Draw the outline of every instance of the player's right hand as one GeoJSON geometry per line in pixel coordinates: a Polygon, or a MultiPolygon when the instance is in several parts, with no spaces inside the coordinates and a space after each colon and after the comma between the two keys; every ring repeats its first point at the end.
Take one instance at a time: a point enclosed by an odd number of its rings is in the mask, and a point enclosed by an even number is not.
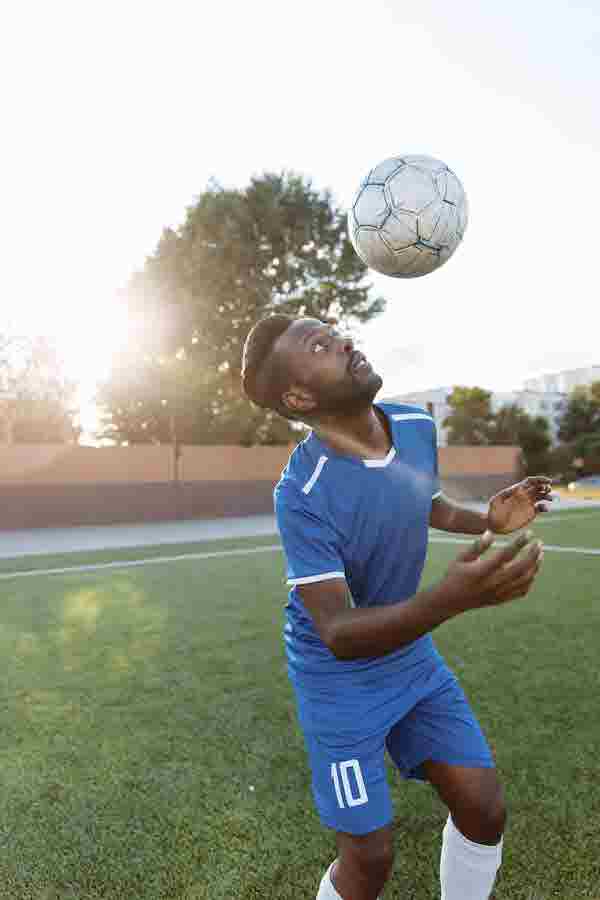
{"type": "Polygon", "coordinates": [[[493,543],[492,532],[486,532],[457,557],[449,567],[442,584],[452,603],[460,611],[501,604],[526,595],[529,591],[539,570],[543,556],[543,545],[541,541],[533,541],[530,531],[522,534],[505,547],[484,558],[483,554],[493,543]],[[518,556],[529,545],[526,552],[518,556]]]}

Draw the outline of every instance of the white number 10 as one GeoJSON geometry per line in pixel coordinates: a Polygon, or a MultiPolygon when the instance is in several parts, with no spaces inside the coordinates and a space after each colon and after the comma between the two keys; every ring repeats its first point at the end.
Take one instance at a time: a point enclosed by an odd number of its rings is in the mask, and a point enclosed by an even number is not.
{"type": "Polygon", "coordinates": [[[345,809],[344,798],[348,807],[352,807],[364,804],[368,802],[368,797],[360,765],[358,760],[354,759],[334,764],[331,765],[331,774],[333,781],[339,808],[345,809]],[[358,789],[358,796],[353,795],[348,775],[349,768],[353,771],[358,789]],[[340,783],[340,774],[341,776],[341,786],[340,783]]]}

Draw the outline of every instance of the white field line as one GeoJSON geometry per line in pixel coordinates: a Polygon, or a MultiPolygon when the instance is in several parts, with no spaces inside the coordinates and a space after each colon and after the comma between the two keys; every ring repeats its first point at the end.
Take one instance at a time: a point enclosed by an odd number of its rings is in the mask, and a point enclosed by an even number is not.
{"type": "MultiPolygon", "coordinates": [[[[600,548],[572,547],[548,544],[543,541],[544,551],[548,550],[553,552],[578,554],[596,556],[600,556],[600,548]]],[[[439,538],[430,538],[430,543],[467,544],[471,543],[474,539],[458,538],[439,538]]],[[[504,540],[495,542],[492,547],[499,547],[504,546],[510,542],[504,540]]]]}
{"type": "Polygon", "coordinates": [[[600,509],[595,512],[589,512],[580,514],[563,512],[561,513],[543,514],[532,523],[534,528],[541,524],[544,525],[556,522],[557,521],[564,521],[568,520],[575,521],[582,519],[596,518],[600,520],[600,509]]]}
{"type": "MultiPolygon", "coordinates": [[[[148,565],[194,560],[201,560],[237,556],[242,556],[282,550],[282,546],[277,544],[262,546],[201,553],[192,553],[173,556],[163,556],[137,560],[127,560],[49,569],[42,569],[4,573],[0,573],[0,580],[7,580],[17,578],[53,575],[83,573],[111,569],[138,567],[148,565]]],[[[600,556],[600,548],[569,547],[544,544],[544,549],[552,552],[578,554],[590,556],[600,556]]],[[[429,542],[433,543],[462,545],[471,543],[475,538],[430,537],[429,542]]],[[[493,547],[500,547],[509,543],[505,540],[494,543],[493,547]]]]}
{"type": "Polygon", "coordinates": [[[187,560],[200,560],[240,555],[247,555],[268,552],[278,551],[282,549],[280,544],[246,548],[200,553],[192,553],[173,556],[161,556],[138,560],[127,560],[49,569],[41,569],[26,571],[18,571],[10,573],[0,573],[0,580],[38,575],[52,575],[78,573],[108,569],[136,567],[153,564],[177,562],[187,560]]]}

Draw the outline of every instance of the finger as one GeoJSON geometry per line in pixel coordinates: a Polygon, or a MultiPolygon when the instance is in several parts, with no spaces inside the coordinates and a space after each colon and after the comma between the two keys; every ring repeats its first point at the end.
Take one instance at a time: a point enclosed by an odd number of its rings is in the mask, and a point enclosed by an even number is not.
{"type": "Polygon", "coordinates": [[[514,540],[496,553],[484,560],[480,559],[477,561],[481,577],[485,578],[500,570],[504,566],[511,562],[531,540],[533,535],[528,531],[521,534],[514,540]]]}
{"type": "Polygon", "coordinates": [[[544,554],[543,548],[533,567],[518,578],[506,584],[497,586],[494,592],[497,599],[500,602],[516,597],[523,596],[529,591],[540,570],[544,554]]]}
{"type": "Polygon", "coordinates": [[[534,572],[543,557],[543,542],[537,539],[528,549],[526,553],[519,559],[511,563],[504,566],[495,576],[495,581],[497,585],[508,586],[522,577],[525,577],[534,572]]]}
{"type": "Polygon", "coordinates": [[[502,596],[510,594],[517,595],[524,590],[528,590],[532,585],[538,573],[538,569],[537,566],[534,570],[498,590],[498,596],[502,596]]]}
{"type": "Polygon", "coordinates": [[[528,476],[523,483],[527,485],[531,485],[535,484],[540,485],[552,485],[552,478],[545,476],[528,476]]]}
{"type": "Polygon", "coordinates": [[[544,498],[550,496],[552,491],[551,485],[547,484],[541,485],[533,485],[528,487],[527,490],[528,495],[533,496],[540,498],[544,498]]]}
{"type": "Polygon", "coordinates": [[[547,504],[553,502],[553,498],[539,496],[532,499],[532,510],[540,511],[541,508],[543,511],[547,511],[549,507],[548,508],[547,504]]]}
{"type": "Polygon", "coordinates": [[[492,588],[499,589],[506,589],[514,581],[531,573],[539,563],[539,559],[541,552],[541,541],[535,541],[529,548],[520,558],[511,562],[507,563],[488,576],[486,580],[492,588]]]}
{"type": "Polygon", "coordinates": [[[513,585],[508,588],[501,590],[496,593],[496,603],[504,603],[517,598],[526,596],[532,588],[535,581],[535,575],[531,576],[532,577],[522,579],[518,585],[513,585]]]}
{"type": "Polygon", "coordinates": [[[516,484],[511,486],[500,491],[495,495],[494,499],[499,499],[503,502],[512,497],[517,493],[526,491],[526,489],[523,482],[516,484]]]}
{"type": "Polygon", "coordinates": [[[540,570],[544,554],[542,550],[533,569],[509,584],[497,588],[496,593],[497,598],[501,601],[524,595],[529,591],[535,580],[540,570]]]}
{"type": "Polygon", "coordinates": [[[494,540],[494,536],[492,532],[487,529],[483,534],[476,539],[464,552],[458,555],[457,560],[464,562],[472,562],[476,560],[490,547],[494,540]]]}
{"type": "Polygon", "coordinates": [[[542,500],[551,502],[555,499],[553,494],[546,491],[542,490],[537,492],[535,499],[538,500],[542,500]]]}
{"type": "Polygon", "coordinates": [[[547,491],[551,490],[552,486],[551,479],[546,479],[544,480],[532,478],[533,479],[527,479],[522,483],[528,490],[533,488],[539,490],[547,491]]]}

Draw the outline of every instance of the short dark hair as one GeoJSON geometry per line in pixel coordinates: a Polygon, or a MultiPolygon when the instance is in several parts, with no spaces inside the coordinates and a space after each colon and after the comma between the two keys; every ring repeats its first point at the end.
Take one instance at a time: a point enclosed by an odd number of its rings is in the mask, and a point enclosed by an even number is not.
{"type": "Polygon", "coordinates": [[[246,339],[243,350],[241,379],[244,392],[249,399],[260,407],[272,409],[287,418],[294,418],[282,404],[281,395],[288,386],[287,373],[284,365],[274,352],[274,345],[277,340],[290,326],[295,320],[290,315],[274,314],[259,321],[251,330],[246,339]]]}

